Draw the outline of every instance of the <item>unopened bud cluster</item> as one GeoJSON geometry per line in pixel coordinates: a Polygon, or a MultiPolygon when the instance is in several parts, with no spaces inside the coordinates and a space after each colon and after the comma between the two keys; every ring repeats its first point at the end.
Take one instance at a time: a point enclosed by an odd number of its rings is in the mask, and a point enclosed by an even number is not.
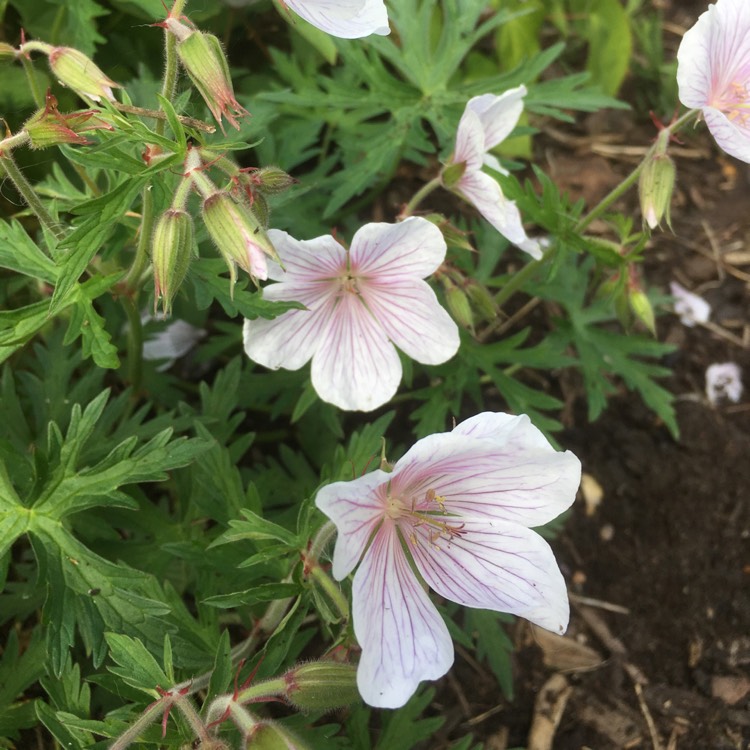
{"type": "Polygon", "coordinates": [[[161,301],[165,313],[169,314],[176,292],[184,279],[193,253],[193,221],[186,208],[190,191],[196,191],[201,199],[200,215],[207,232],[229,268],[232,292],[237,279],[237,267],[246,272],[255,283],[268,278],[268,258],[278,262],[278,256],[266,232],[268,208],[263,195],[281,192],[295,181],[281,170],[273,167],[262,170],[241,169],[224,157],[205,150],[190,148],[186,158],[183,179],[176,192],[171,206],[157,221],[152,240],[152,258],[155,288],[155,302],[161,301]],[[220,189],[206,173],[212,165],[229,175],[230,181],[228,189],[220,189]]]}

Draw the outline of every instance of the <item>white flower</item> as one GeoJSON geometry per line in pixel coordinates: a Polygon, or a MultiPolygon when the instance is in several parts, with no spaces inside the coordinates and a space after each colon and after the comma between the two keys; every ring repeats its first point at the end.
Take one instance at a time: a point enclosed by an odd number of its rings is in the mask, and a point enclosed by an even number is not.
{"type": "Polygon", "coordinates": [[[302,18],[323,31],[334,36],[348,39],[365,37],[372,34],[385,35],[390,33],[387,10],[383,0],[280,0],[286,6],[302,18]]]}
{"type": "Polygon", "coordinates": [[[395,708],[405,704],[422,680],[440,678],[453,663],[453,647],[446,625],[425,591],[423,581],[441,596],[465,606],[512,613],[558,633],[566,631],[569,608],[565,583],[548,543],[531,528],[548,523],[573,503],[580,480],[580,462],[571,452],[557,452],[526,417],[487,412],[464,421],[450,433],[433,434],[417,442],[395,465],[391,474],[379,469],[351,481],[333,483],[319,490],[315,504],[335,523],[338,533],[333,560],[333,576],[340,581],[361,561],[353,581],[353,625],[362,653],[356,680],[363,699],[372,706],[395,708]]]}
{"type": "Polygon", "coordinates": [[[176,320],[160,331],[153,334],[144,342],[142,355],[144,360],[168,360],[163,364],[157,370],[162,371],[169,369],[175,360],[187,354],[206,334],[205,330],[197,328],[182,320],[176,320]]]}
{"type": "Polygon", "coordinates": [[[312,358],[312,383],[320,398],[343,409],[369,411],[387,402],[396,392],[403,372],[394,344],[408,356],[424,364],[439,364],[451,358],[460,346],[457,326],[439,303],[432,289],[422,279],[433,273],[445,259],[446,245],[439,228],[423,218],[413,217],[397,224],[371,223],[358,230],[348,251],[330,235],[301,242],[278,230],[268,232],[286,272],[275,263],[268,263],[268,277],[281,283],[265,286],[264,295],[268,300],[299,301],[308,309],[290,311],[273,320],[245,320],[244,335],[245,351],[251,359],[269,368],[299,369],[312,358]]]}
{"type": "Polygon", "coordinates": [[[726,400],[736,404],[740,400],[743,390],[741,369],[734,363],[718,363],[708,366],[706,373],[706,394],[711,404],[715,405],[721,401],[726,400]]]}
{"type": "Polygon", "coordinates": [[[680,321],[687,327],[694,327],[698,323],[704,323],[709,320],[711,312],[711,306],[701,297],[689,291],[677,282],[670,282],[670,289],[671,293],[674,298],[674,311],[680,317],[680,321]]]}
{"type": "Polygon", "coordinates": [[[720,0],[701,15],[695,25],[684,35],[677,54],[678,61],[677,78],[680,101],[688,107],[701,109],[708,128],[720,147],[728,153],[745,162],[750,162],[750,2],[746,0],[720,0]]]}
{"type": "Polygon", "coordinates": [[[523,85],[499,95],[486,94],[472,98],[467,104],[457,130],[455,151],[447,168],[463,166],[463,170],[457,182],[445,185],[474,205],[477,209],[504,237],[536,259],[542,258],[542,250],[538,242],[527,237],[516,204],[506,198],[496,180],[482,171],[483,164],[503,173],[496,158],[487,152],[506,138],[514,129],[523,110],[523,98],[528,92],[523,85]]]}

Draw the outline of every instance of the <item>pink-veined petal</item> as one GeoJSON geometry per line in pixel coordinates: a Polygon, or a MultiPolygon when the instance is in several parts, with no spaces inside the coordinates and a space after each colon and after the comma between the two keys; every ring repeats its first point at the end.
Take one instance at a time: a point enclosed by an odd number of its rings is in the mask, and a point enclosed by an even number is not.
{"type": "Polygon", "coordinates": [[[424,364],[440,364],[454,356],[460,344],[457,325],[446,311],[441,307],[433,290],[422,279],[389,280],[382,284],[367,283],[361,285],[361,294],[368,308],[383,327],[387,335],[395,345],[411,358],[424,364]]]}
{"type": "Polygon", "coordinates": [[[362,650],[357,676],[359,691],[366,703],[374,707],[396,708],[405,704],[423,680],[437,679],[447,672],[453,661],[453,647],[446,625],[418,581],[407,561],[393,523],[389,521],[381,526],[355,575],[353,583],[353,618],[355,634],[362,650]]]}
{"type": "Polygon", "coordinates": [[[462,116],[457,129],[455,150],[451,161],[456,164],[465,163],[467,171],[475,171],[480,169],[486,152],[484,130],[479,115],[467,107],[462,116]]]}
{"type": "MultiPolygon", "coordinates": [[[[466,171],[456,186],[456,190],[468,201],[473,204],[480,213],[492,226],[512,243],[517,245],[528,252],[531,247],[521,221],[520,213],[515,203],[504,196],[500,186],[494,178],[480,171],[466,171]]],[[[536,252],[529,252],[536,258],[541,257],[541,250],[537,248],[536,252]]]]}
{"type": "Polygon", "coordinates": [[[487,151],[499,144],[513,131],[523,111],[524,106],[523,99],[527,92],[525,86],[521,86],[506,91],[501,95],[486,94],[471,98],[466,107],[476,113],[480,119],[484,135],[484,150],[487,151]]]}
{"type": "Polygon", "coordinates": [[[483,412],[461,422],[452,430],[451,435],[465,435],[477,438],[488,438],[494,440],[501,446],[508,446],[510,450],[519,452],[526,449],[533,448],[554,452],[554,449],[540,430],[533,425],[527,415],[515,415],[499,412],[483,412]]]}
{"type": "Polygon", "coordinates": [[[550,547],[539,534],[520,525],[494,520],[455,519],[457,530],[451,535],[440,537],[427,525],[415,527],[417,543],[410,543],[409,547],[418,568],[427,583],[441,596],[466,606],[506,612],[523,617],[540,626],[562,634],[568,625],[569,609],[566,586],[550,547]]]}
{"type": "Polygon", "coordinates": [[[345,410],[370,411],[384,404],[395,394],[401,379],[402,370],[400,361],[394,347],[387,338],[382,328],[369,312],[356,294],[344,291],[336,299],[336,304],[327,320],[324,333],[313,359],[311,374],[313,385],[320,398],[345,410]]]}
{"type": "Polygon", "coordinates": [[[332,315],[335,304],[335,288],[329,283],[310,284],[278,283],[264,287],[264,298],[273,301],[297,301],[307,306],[308,310],[291,310],[272,320],[258,319],[244,321],[243,338],[245,351],[250,359],[270,369],[284,368],[291,370],[299,369],[312,358],[324,337],[325,330],[332,315]]]}
{"type": "Polygon", "coordinates": [[[548,445],[535,445],[533,439],[506,442],[488,437],[468,438],[462,434],[444,433],[429,436],[417,442],[397,463],[391,476],[391,487],[394,494],[412,499],[421,506],[429,490],[440,497],[449,513],[461,516],[497,519],[532,527],[546,524],[572,505],[580,482],[580,461],[570,452],[557,452],[548,445]]]}
{"type": "MultiPolygon", "coordinates": [[[[738,119],[730,120],[723,112],[711,107],[705,107],[702,112],[709,130],[719,146],[727,153],[745,162],[750,163],[750,122],[738,119]]],[[[746,116],[750,118],[750,113],[746,116]]]]}
{"type": "Polygon", "coordinates": [[[432,274],[444,261],[447,247],[441,231],[431,222],[421,217],[411,217],[397,224],[377,223],[368,223],[357,231],[352,240],[350,252],[351,270],[359,277],[383,280],[395,277],[424,278],[432,274]]]}
{"type": "Polygon", "coordinates": [[[313,282],[342,276],[346,269],[346,251],[330,234],[304,241],[297,240],[282,230],[270,229],[268,235],[283,265],[283,269],[276,264],[269,264],[269,278],[278,281],[306,281],[313,282]]]}
{"type": "Polygon", "coordinates": [[[390,33],[386,8],[383,0],[283,0],[284,4],[308,22],[329,34],[342,38],[360,38],[373,34],[386,35],[390,33]]]}
{"type": "Polygon", "coordinates": [[[332,483],[320,489],[315,498],[316,505],[336,526],[338,532],[333,557],[333,575],[338,581],[350,574],[361,557],[379,521],[383,518],[384,508],[384,498],[380,497],[377,491],[387,483],[389,476],[387,472],[378,469],[353,480],[332,483]]]}

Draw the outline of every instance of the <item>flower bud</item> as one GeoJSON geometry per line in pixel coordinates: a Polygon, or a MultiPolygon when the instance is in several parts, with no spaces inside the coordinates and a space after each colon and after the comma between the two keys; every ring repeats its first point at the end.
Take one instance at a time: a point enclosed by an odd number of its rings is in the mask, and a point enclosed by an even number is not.
{"type": "Polygon", "coordinates": [[[52,72],[59,82],[71,89],[81,96],[99,102],[103,97],[114,102],[112,88],[120,86],[110,79],[83,53],[73,48],[65,47],[53,47],[49,54],[49,65],[52,72]]]}
{"type": "Polygon", "coordinates": [[[277,723],[268,721],[261,722],[263,723],[258,723],[246,738],[246,743],[245,747],[249,750],[308,750],[308,746],[304,744],[294,735],[277,723]]]}
{"type": "Polygon", "coordinates": [[[349,705],[359,700],[359,695],[356,683],[356,667],[346,663],[330,661],[317,661],[299,665],[288,671],[283,677],[287,687],[284,697],[298,709],[308,712],[332,709],[349,705]]]}
{"type": "Polygon", "coordinates": [[[252,173],[252,181],[255,188],[261,192],[272,195],[283,192],[298,181],[278,167],[271,166],[255,169],[252,173]]]}
{"type": "Polygon", "coordinates": [[[443,282],[447,307],[456,322],[463,327],[469,329],[473,328],[473,317],[471,307],[465,291],[449,279],[445,278],[443,282]]]}
{"type": "Polygon", "coordinates": [[[17,50],[12,46],[4,42],[0,42],[0,62],[7,60],[12,60],[16,59],[17,55],[17,50]]]}
{"type": "Polygon", "coordinates": [[[481,315],[484,320],[490,321],[495,319],[498,313],[496,304],[492,296],[485,286],[478,283],[472,282],[467,285],[465,290],[474,309],[481,315]]]}
{"type": "Polygon", "coordinates": [[[456,186],[463,176],[466,170],[466,162],[462,162],[458,163],[451,163],[445,166],[441,172],[441,176],[443,184],[446,189],[451,189],[456,186]]]}
{"type": "Polygon", "coordinates": [[[64,115],[58,111],[56,98],[48,92],[46,98],[46,104],[44,109],[38,111],[25,123],[24,128],[29,137],[31,148],[40,149],[65,143],[80,145],[86,145],[92,143],[79,133],[97,129],[113,130],[112,126],[95,117],[96,111],[92,110],[74,112],[64,115]]]}
{"type": "Polygon", "coordinates": [[[162,214],[155,227],[152,240],[152,259],[155,288],[154,297],[155,307],[161,299],[164,315],[170,314],[173,299],[187,272],[192,253],[193,239],[193,219],[187,212],[179,209],[169,209],[162,214]]]}
{"type": "Polygon", "coordinates": [[[473,252],[477,252],[468,239],[468,233],[460,229],[454,225],[443,215],[439,213],[432,213],[425,216],[426,219],[437,226],[441,231],[445,240],[448,245],[473,252]]]}
{"type": "Polygon", "coordinates": [[[628,291],[628,300],[630,308],[634,314],[648,329],[654,335],[656,335],[655,326],[655,318],[652,306],[648,298],[644,292],[639,289],[634,289],[628,291]]]}
{"type": "Polygon", "coordinates": [[[660,225],[662,218],[666,219],[667,225],[671,227],[670,211],[672,194],[674,189],[676,171],[674,163],[666,153],[652,155],[646,162],[639,178],[639,194],[641,209],[645,223],[653,230],[660,225]]]}
{"type": "Polygon", "coordinates": [[[236,282],[236,265],[246,271],[256,283],[258,279],[264,280],[268,277],[266,255],[278,261],[278,257],[274,248],[261,225],[251,209],[234,201],[227,192],[215,192],[204,200],[202,210],[203,220],[210,236],[229,267],[232,282],[236,282]]]}
{"type": "Polygon", "coordinates": [[[219,41],[214,35],[192,29],[171,17],[165,21],[165,27],[177,37],[177,54],[184,69],[223,131],[222,114],[227,120],[236,130],[240,127],[236,118],[248,114],[235,98],[227,61],[219,41]]]}

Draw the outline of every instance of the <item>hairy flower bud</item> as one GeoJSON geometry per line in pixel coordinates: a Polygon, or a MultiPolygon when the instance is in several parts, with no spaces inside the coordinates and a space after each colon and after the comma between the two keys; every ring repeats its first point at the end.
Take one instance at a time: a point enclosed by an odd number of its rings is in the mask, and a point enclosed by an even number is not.
{"type": "Polygon", "coordinates": [[[644,292],[639,289],[633,289],[628,292],[628,301],[631,309],[634,314],[648,329],[654,335],[656,334],[655,327],[655,318],[653,308],[648,298],[644,292]]]}
{"type": "Polygon", "coordinates": [[[184,69],[207,105],[213,116],[223,129],[222,116],[235,128],[239,130],[239,124],[236,118],[248,114],[235,98],[227,61],[219,40],[213,35],[192,29],[171,17],[165,21],[165,27],[177,37],[177,54],[184,69]]]}
{"type": "Polygon", "coordinates": [[[283,192],[298,181],[278,167],[271,166],[257,169],[252,172],[252,177],[253,183],[257,190],[267,194],[277,194],[283,192]]]}
{"type": "Polygon", "coordinates": [[[234,201],[227,192],[215,192],[204,200],[202,210],[203,221],[211,238],[229,267],[232,282],[236,281],[236,265],[246,271],[256,283],[258,279],[264,280],[268,277],[266,256],[276,260],[278,256],[265,231],[251,209],[234,201]]]}
{"type": "Polygon", "coordinates": [[[674,188],[676,172],[674,161],[665,153],[654,155],[646,161],[639,179],[639,194],[641,209],[645,223],[653,230],[660,225],[662,218],[666,219],[667,224],[671,229],[670,210],[672,195],[674,188]]]}
{"type": "Polygon", "coordinates": [[[485,286],[475,282],[470,282],[466,288],[466,292],[473,307],[485,320],[489,321],[495,319],[498,313],[497,306],[491,294],[485,286]]]}
{"type": "Polygon", "coordinates": [[[473,316],[470,304],[465,291],[449,279],[445,278],[443,282],[447,307],[456,322],[463,327],[469,329],[473,328],[473,316]]]}
{"type": "Polygon", "coordinates": [[[38,111],[25,123],[24,128],[29,137],[31,148],[40,149],[65,143],[80,145],[86,145],[92,143],[79,133],[99,129],[113,130],[112,126],[95,117],[96,110],[80,111],[62,115],[57,108],[57,99],[48,91],[44,109],[38,111]]]}
{"type": "Polygon", "coordinates": [[[357,701],[359,697],[356,682],[356,667],[345,663],[330,661],[318,661],[298,665],[283,676],[287,689],[284,697],[297,708],[303,711],[312,711],[327,710],[348,705],[357,701]]]}
{"type": "Polygon", "coordinates": [[[7,60],[12,60],[16,59],[17,55],[17,50],[11,45],[0,41],[0,61],[7,60]]]}
{"type": "Polygon", "coordinates": [[[95,101],[99,101],[104,98],[114,101],[112,88],[120,86],[110,79],[85,55],[77,49],[66,47],[53,47],[49,54],[49,65],[52,72],[59,82],[71,89],[81,96],[95,101]]]}
{"type": "Polygon", "coordinates": [[[155,226],[152,241],[152,259],[155,288],[154,298],[155,308],[160,299],[164,312],[167,316],[171,311],[172,301],[187,272],[191,257],[193,242],[193,219],[187,212],[179,209],[169,209],[162,214],[155,226]]]}
{"type": "Polygon", "coordinates": [[[308,750],[308,745],[301,742],[298,738],[276,722],[265,721],[261,723],[258,723],[246,739],[246,747],[250,750],[308,750]]]}

